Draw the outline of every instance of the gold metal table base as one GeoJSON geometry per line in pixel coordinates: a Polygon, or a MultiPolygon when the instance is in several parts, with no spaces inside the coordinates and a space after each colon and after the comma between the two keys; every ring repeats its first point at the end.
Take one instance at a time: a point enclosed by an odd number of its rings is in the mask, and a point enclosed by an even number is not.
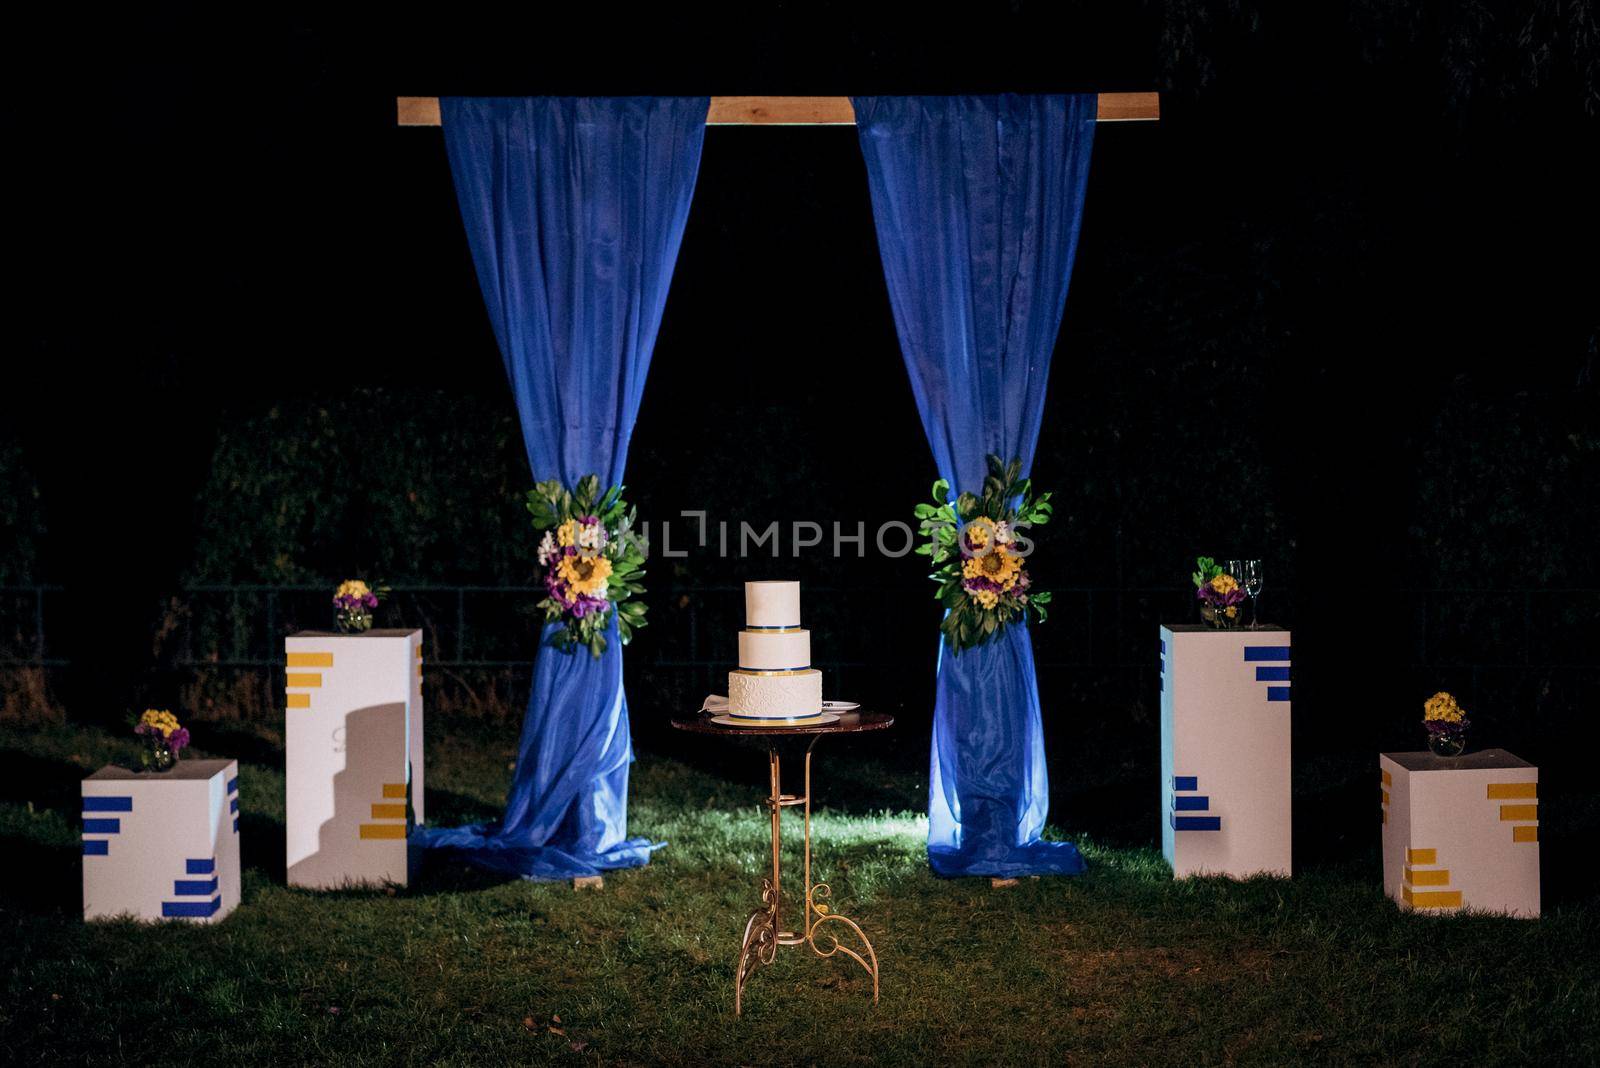
{"type": "Polygon", "coordinates": [[[832,895],[827,883],[811,883],[811,748],[816,743],[813,735],[804,755],[804,794],[796,796],[781,793],[780,756],[775,746],[769,750],[770,795],[767,800],[771,821],[772,868],[770,878],[762,879],[761,906],[748,919],[736,966],[735,983],[735,1015],[742,1015],[742,993],[746,981],[759,965],[772,964],[781,946],[807,946],[819,957],[831,957],[841,953],[861,965],[872,977],[874,1005],[879,997],[879,969],[874,947],[856,922],[833,911],[829,905],[820,900],[832,895]],[[782,929],[781,863],[780,858],[782,809],[803,805],[804,823],[803,877],[805,905],[800,934],[782,929]],[[821,931],[828,944],[818,945],[819,930],[826,924],[841,925],[860,940],[864,953],[841,943],[833,929],[821,931]]]}

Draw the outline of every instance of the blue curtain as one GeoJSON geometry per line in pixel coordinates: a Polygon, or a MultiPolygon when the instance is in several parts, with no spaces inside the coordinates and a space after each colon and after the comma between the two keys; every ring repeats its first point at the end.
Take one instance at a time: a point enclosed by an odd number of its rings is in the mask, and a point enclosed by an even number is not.
{"type": "MultiPolygon", "coordinates": [[[[1051,358],[1062,316],[1077,240],[1094,128],[1096,97],[1086,96],[853,97],[884,271],[906,367],[939,474],[960,491],[981,492],[987,453],[1020,458],[1026,474],[1036,449],[1051,358]]],[[[1085,865],[1074,845],[1040,840],[1047,812],[1048,788],[1035,669],[1027,627],[1017,624],[989,643],[953,656],[940,644],[931,760],[929,862],[940,876],[1080,873],[1085,865]]]]}
{"type": "MultiPolygon", "coordinates": [[[[478,279],[515,396],[534,479],[558,477],[570,487],[588,473],[598,473],[603,485],[619,484],[696,179],[710,99],[702,98],[443,98],[441,105],[444,139],[478,279]]],[[[418,844],[457,851],[480,866],[533,879],[562,879],[646,863],[656,842],[627,836],[626,806],[631,744],[622,676],[622,649],[613,620],[606,650],[597,661],[583,648],[567,654],[550,646],[555,624],[544,628],[505,815],[497,824],[419,832],[418,844]]]]}

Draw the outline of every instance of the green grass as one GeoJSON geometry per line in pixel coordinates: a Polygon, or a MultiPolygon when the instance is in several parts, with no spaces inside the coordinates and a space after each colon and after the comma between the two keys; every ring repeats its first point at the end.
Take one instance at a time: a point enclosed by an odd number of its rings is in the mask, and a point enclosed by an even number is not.
{"type": "MultiPolygon", "coordinates": [[[[1331,862],[1288,880],[1172,882],[1156,850],[1082,844],[1091,862],[1086,877],[1029,881],[1010,889],[931,876],[923,856],[924,819],[915,811],[822,811],[816,820],[818,877],[832,883],[835,903],[870,933],[882,963],[881,1005],[857,965],[790,949],[749,981],[743,1019],[733,1017],[732,964],[768,850],[757,790],[663,758],[642,757],[633,772],[632,830],[671,842],[647,868],[609,875],[603,893],[576,893],[566,885],[494,881],[455,865],[431,867],[410,890],[314,894],[282,885],[282,773],[269,738],[238,747],[261,762],[243,764],[244,904],[216,927],[80,922],[76,777],[129,748],[103,732],[66,728],[0,732],[0,982],[0,1062],[21,1063],[587,1063],[759,1064],[942,1063],[1593,1063],[1600,1059],[1600,908],[1592,898],[1562,904],[1539,921],[1401,916],[1382,895],[1370,861],[1331,862]]],[[[509,779],[507,740],[430,739],[430,800],[437,822],[493,814],[509,779]]],[[[818,800],[917,795],[917,789],[841,752],[819,754],[818,800]]]]}

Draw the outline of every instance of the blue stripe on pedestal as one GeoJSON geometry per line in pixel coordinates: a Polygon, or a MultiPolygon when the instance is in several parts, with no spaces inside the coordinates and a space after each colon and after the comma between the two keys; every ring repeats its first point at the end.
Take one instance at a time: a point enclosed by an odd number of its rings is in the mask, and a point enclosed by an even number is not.
{"type": "Polygon", "coordinates": [[[200,859],[186,859],[186,873],[194,875],[201,874],[212,874],[215,870],[215,859],[200,858],[200,859]]]}
{"type": "Polygon", "coordinates": [[[203,902],[183,902],[163,901],[161,915],[166,918],[179,918],[208,917],[215,914],[220,908],[220,895],[203,902]]]}
{"type": "Polygon", "coordinates": [[[1268,661],[1273,662],[1286,662],[1290,660],[1290,646],[1245,646],[1243,652],[1245,661],[1250,662],[1268,661]]]}
{"type": "Polygon", "coordinates": [[[120,834],[120,818],[83,818],[83,833],[90,834],[120,834]]]}
{"type": "Polygon", "coordinates": [[[82,842],[82,853],[86,856],[101,856],[108,855],[108,842],[103,839],[87,839],[82,842]]]}
{"type": "Polygon", "coordinates": [[[214,876],[206,880],[175,880],[173,893],[177,896],[199,896],[216,894],[218,887],[218,878],[214,876]]]}
{"type": "Polygon", "coordinates": [[[1199,816],[1178,814],[1206,811],[1210,811],[1209,796],[1192,793],[1198,788],[1198,776],[1173,776],[1172,781],[1173,794],[1169,814],[1170,825],[1176,831],[1220,831],[1220,816],[1199,816]]]}
{"type": "Polygon", "coordinates": [[[82,801],[82,812],[131,812],[132,806],[132,796],[83,796],[82,801]]]}
{"type": "Polygon", "coordinates": [[[239,802],[237,797],[230,799],[230,813],[236,813],[239,811],[239,802]]]}
{"type": "Polygon", "coordinates": [[[1255,670],[1255,677],[1257,681],[1290,681],[1290,668],[1286,666],[1258,666],[1255,670]]]}
{"type": "Polygon", "coordinates": [[[239,820],[236,816],[233,821],[233,830],[236,835],[239,831],[239,820]]]}
{"type": "Polygon", "coordinates": [[[1287,686],[1272,686],[1267,688],[1267,698],[1269,702],[1286,702],[1290,701],[1291,688],[1287,686]]]}

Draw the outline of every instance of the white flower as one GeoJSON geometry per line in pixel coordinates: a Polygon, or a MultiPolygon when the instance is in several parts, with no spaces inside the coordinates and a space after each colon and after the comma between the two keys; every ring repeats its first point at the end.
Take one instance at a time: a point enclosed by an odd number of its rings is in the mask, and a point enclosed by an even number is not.
{"type": "Polygon", "coordinates": [[[540,566],[549,566],[552,559],[556,556],[558,551],[553,531],[547,531],[539,544],[537,558],[540,566]]]}
{"type": "Polygon", "coordinates": [[[578,548],[597,550],[603,548],[606,541],[604,528],[597,524],[593,525],[578,525],[575,538],[578,548]]]}
{"type": "Polygon", "coordinates": [[[1012,543],[1014,539],[1013,532],[1011,526],[1008,522],[1002,520],[994,525],[994,536],[997,543],[1003,545],[1008,545],[1012,543]]]}

